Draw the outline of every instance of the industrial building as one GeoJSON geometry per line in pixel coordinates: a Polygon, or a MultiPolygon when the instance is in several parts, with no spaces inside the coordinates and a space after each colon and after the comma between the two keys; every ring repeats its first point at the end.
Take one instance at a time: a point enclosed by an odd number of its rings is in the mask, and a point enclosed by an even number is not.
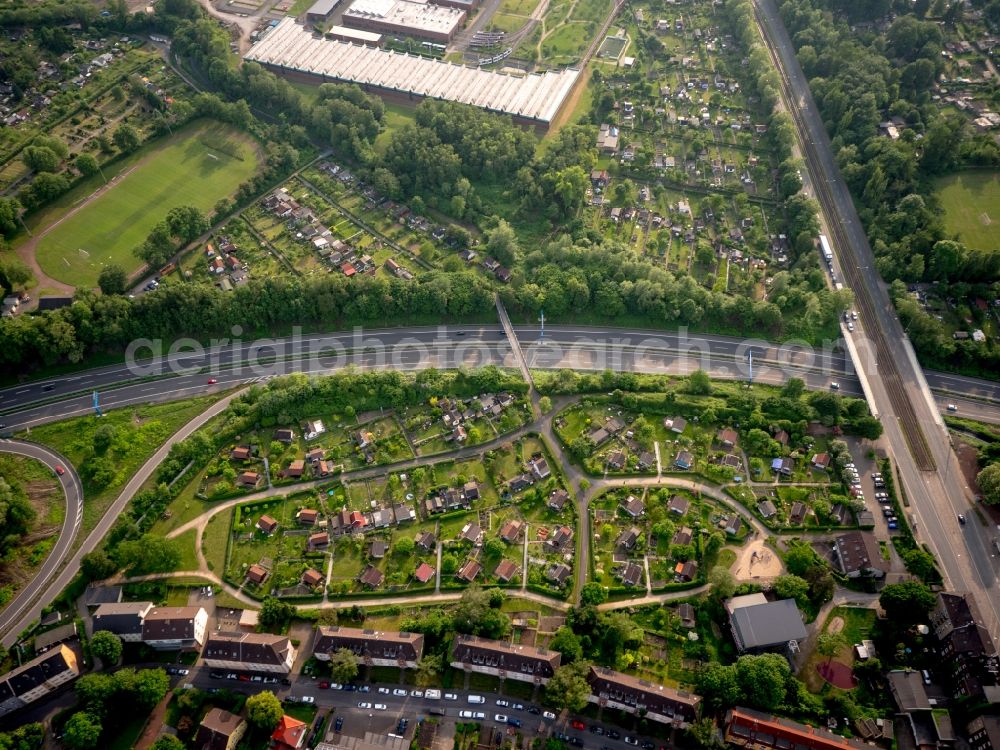
{"type": "Polygon", "coordinates": [[[414,104],[427,97],[464,103],[511,116],[517,124],[532,126],[544,132],[556,117],[578,79],[579,71],[571,69],[519,76],[514,76],[346,42],[318,39],[291,18],[286,18],[265,37],[251,48],[245,57],[290,78],[315,83],[334,81],[354,83],[391,101],[414,104]]]}
{"type": "Polygon", "coordinates": [[[342,17],[342,24],[348,27],[378,33],[398,35],[441,44],[449,43],[466,18],[466,12],[458,8],[410,0],[355,0],[342,17]]]}
{"type": "Polygon", "coordinates": [[[323,23],[327,22],[334,13],[340,3],[341,0],[318,0],[306,11],[306,20],[312,24],[323,23]]]}
{"type": "Polygon", "coordinates": [[[360,44],[376,47],[382,47],[384,38],[383,35],[378,33],[358,29],[354,29],[339,25],[335,25],[328,28],[325,33],[327,39],[360,44]]]}

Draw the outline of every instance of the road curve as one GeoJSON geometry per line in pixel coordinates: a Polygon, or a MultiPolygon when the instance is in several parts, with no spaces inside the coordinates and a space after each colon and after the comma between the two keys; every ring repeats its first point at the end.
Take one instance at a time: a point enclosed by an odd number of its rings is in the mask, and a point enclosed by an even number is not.
{"type": "MultiPolygon", "coordinates": [[[[60,483],[64,495],[66,507],[63,524],[55,544],[36,575],[0,613],[0,632],[8,632],[13,622],[22,623],[19,617],[38,596],[55,571],[59,568],[71,548],[82,521],[83,499],[82,483],[76,471],[65,457],[53,450],[35,443],[17,440],[0,440],[0,452],[28,457],[39,461],[47,466],[60,483]],[[66,473],[59,475],[55,470],[57,466],[63,467],[66,473]]],[[[13,631],[15,635],[23,629],[19,627],[13,631]]]]}
{"type": "MultiPolygon", "coordinates": [[[[3,634],[0,643],[8,648],[16,642],[17,635],[29,626],[40,614],[42,609],[53,601],[79,572],[82,557],[97,547],[132,498],[166,456],[170,448],[176,443],[186,438],[227,407],[233,398],[239,395],[242,391],[221,399],[204,412],[193,419],[173,435],[148,459],[127,484],[92,531],[86,537],[66,565],[53,576],[74,540],[75,534],[71,533],[60,539],[60,545],[65,545],[62,557],[47,570],[39,573],[30,585],[37,596],[32,603],[22,606],[21,611],[8,618],[5,610],[0,630],[3,634]]],[[[78,498],[82,498],[82,488],[75,473],[70,471],[69,466],[61,458],[58,462],[67,467],[67,473],[61,479],[74,478],[78,498]]],[[[72,517],[75,529],[79,527],[79,513],[67,514],[67,523],[72,517]]],[[[11,442],[0,443],[3,447],[28,444],[11,442]]],[[[50,451],[51,455],[58,458],[58,454],[50,451]]],[[[54,552],[50,559],[56,558],[54,552]]]]}

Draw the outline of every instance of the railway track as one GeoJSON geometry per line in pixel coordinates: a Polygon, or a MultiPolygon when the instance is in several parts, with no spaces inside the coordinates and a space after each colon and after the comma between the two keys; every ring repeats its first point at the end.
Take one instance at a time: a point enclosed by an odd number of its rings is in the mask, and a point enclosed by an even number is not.
{"type": "MultiPolygon", "coordinates": [[[[824,175],[817,174],[813,183],[823,211],[829,220],[827,225],[840,260],[841,269],[854,294],[857,305],[861,311],[865,330],[874,344],[879,374],[917,467],[922,471],[935,471],[936,465],[925,435],[908,394],[897,364],[879,321],[877,309],[861,269],[857,252],[841,223],[834,196],[824,175]]],[[[801,135],[800,144],[810,164],[821,165],[817,146],[808,137],[808,126],[800,110],[796,105],[791,81],[777,52],[777,44],[758,4],[754,1],[753,6],[759,29],[764,38],[765,46],[780,77],[782,98],[801,135]]]]}

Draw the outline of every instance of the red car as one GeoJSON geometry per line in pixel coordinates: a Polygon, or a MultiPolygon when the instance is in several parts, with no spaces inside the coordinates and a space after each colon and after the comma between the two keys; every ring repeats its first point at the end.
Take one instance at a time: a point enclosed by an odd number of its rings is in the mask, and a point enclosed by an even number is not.
{"type": "Polygon", "coordinates": [[[56,465],[55,470],[56,473],[60,476],[64,475],[65,473],[65,468],[60,465],[56,465]]]}
{"type": "Polygon", "coordinates": [[[216,384],[218,382],[217,379],[213,378],[209,378],[211,379],[208,379],[207,384],[212,385],[216,384]]]}
{"type": "Polygon", "coordinates": [[[331,684],[327,681],[323,681],[318,684],[319,689],[329,689],[330,685],[331,684]]]}
{"type": "Polygon", "coordinates": [[[577,730],[583,730],[586,728],[583,722],[574,719],[571,723],[571,727],[577,730]]]}

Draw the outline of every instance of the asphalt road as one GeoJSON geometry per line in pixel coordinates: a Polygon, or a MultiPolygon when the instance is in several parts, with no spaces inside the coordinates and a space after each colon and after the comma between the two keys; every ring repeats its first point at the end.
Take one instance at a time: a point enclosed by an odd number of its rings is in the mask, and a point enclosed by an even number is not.
{"type": "Polygon", "coordinates": [[[20,626],[11,632],[16,636],[28,623],[19,618],[41,593],[70,550],[81,524],[83,507],[83,493],[81,481],[73,466],[63,456],[48,448],[32,443],[5,439],[0,441],[0,452],[26,456],[37,460],[48,466],[60,484],[65,500],[65,513],[63,523],[53,548],[35,576],[0,613],[0,632],[8,632],[14,622],[20,626]],[[55,471],[57,466],[62,467],[65,472],[61,475],[55,471]]]}
{"type": "MultiPolygon", "coordinates": [[[[972,592],[993,636],[1000,637],[1000,603],[997,558],[990,552],[989,543],[1000,531],[980,522],[972,510],[972,493],[964,482],[939,410],[895,312],[875,265],[874,256],[848,190],[837,167],[825,127],[773,0],[755,0],[784,77],[784,94],[787,107],[794,112],[799,144],[829,237],[831,228],[846,241],[846,247],[833,244],[841,277],[859,280],[852,288],[858,298],[866,297],[875,319],[860,319],[857,335],[862,338],[866,329],[879,328],[884,335],[884,345],[858,362],[871,387],[872,396],[882,420],[910,506],[907,511],[916,525],[918,539],[932,547],[950,589],[972,592]],[[906,397],[923,432],[936,470],[922,472],[908,446],[907,435],[889,397],[889,385],[880,377],[879,360],[892,360],[903,382],[906,397]],[[971,516],[971,522],[962,526],[957,519],[959,512],[971,516]],[[841,261],[853,264],[846,268],[841,261]]],[[[972,387],[965,380],[948,376],[944,384],[949,388],[972,387]]]]}
{"type": "MultiPolygon", "coordinates": [[[[510,725],[495,720],[497,714],[521,721],[520,731],[527,735],[560,732],[579,741],[578,747],[598,749],[604,747],[623,750],[632,746],[624,741],[626,736],[661,747],[664,741],[638,735],[625,728],[561,713],[554,719],[546,719],[540,714],[544,707],[538,702],[475,690],[442,689],[442,700],[432,700],[412,695],[413,687],[407,687],[405,696],[392,695],[392,690],[402,690],[403,686],[396,684],[371,684],[369,693],[322,688],[318,686],[325,680],[302,676],[294,678],[291,685],[210,678],[211,669],[203,667],[191,670],[188,676],[174,678],[178,684],[189,683],[200,689],[225,688],[252,694],[266,690],[273,691],[280,699],[311,697],[319,710],[344,719],[342,733],[361,737],[366,732],[395,732],[399,719],[406,718],[410,721],[407,736],[411,736],[417,721],[432,711],[443,712],[445,717],[454,721],[470,721],[458,715],[460,711],[482,712],[486,718],[477,720],[504,732],[510,725]],[[469,703],[469,695],[478,695],[485,699],[485,703],[469,703]],[[569,723],[577,719],[587,727],[583,730],[575,729],[569,723]],[[458,700],[443,699],[444,693],[454,694],[458,700]],[[619,733],[617,739],[607,734],[609,730],[619,733]],[[372,708],[361,708],[358,703],[370,703],[372,708]],[[591,731],[591,727],[600,727],[602,734],[591,731]],[[497,705],[498,700],[508,702],[507,706],[497,705]],[[385,709],[375,709],[376,704],[384,705],[385,709]],[[539,710],[538,714],[532,713],[529,709],[539,710]]],[[[229,670],[218,670],[230,675],[229,670]]]]}

